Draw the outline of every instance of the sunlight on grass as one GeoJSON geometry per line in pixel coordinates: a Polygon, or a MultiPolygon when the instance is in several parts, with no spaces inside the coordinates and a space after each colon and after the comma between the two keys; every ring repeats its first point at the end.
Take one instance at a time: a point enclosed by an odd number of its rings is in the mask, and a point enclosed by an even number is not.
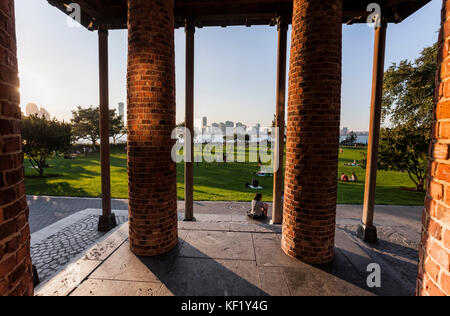
{"type": "MultiPolygon", "coordinates": [[[[45,175],[51,176],[40,179],[36,177],[36,173],[27,160],[25,162],[26,186],[27,194],[34,195],[89,197],[101,197],[100,166],[100,157],[98,152],[72,160],[58,158],[47,161],[51,168],[45,170],[45,175]]],[[[194,183],[194,200],[223,201],[249,201],[254,197],[255,191],[245,187],[245,184],[251,182],[255,172],[259,170],[257,163],[200,163],[194,165],[195,178],[194,183]]],[[[377,179],[376,204],[410,205],[423,205],[425,193],[412,191],[414,185],[406,173],[391,171],[379,171],[377,179]]],[[[344,164],[359,160],[364,149],[348,148],[343,148],[344,152],[339,155],[339,174],[345,172],[348,176],[354,171],[360,181],[356,183],[338,183],[338,204],[363,204],[365,170],[360,167],[343,166],[344,164]]],[[[112,149],[111,162],[112,197],[117,198],[127,198],[128,190],[127,167],[126,154],[121,146],[112,149]]],[[[257,192],[262,193],[265,201],[272,201],[273,177],[256,177],[264,189],[257,192]]],[[[178,163],[177,170],[178,199],[184,199],[184,163],[178,163]]]]}

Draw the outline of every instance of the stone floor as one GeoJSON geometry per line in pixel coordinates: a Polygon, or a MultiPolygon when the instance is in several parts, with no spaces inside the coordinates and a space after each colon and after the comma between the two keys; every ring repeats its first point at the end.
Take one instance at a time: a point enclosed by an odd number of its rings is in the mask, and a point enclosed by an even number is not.
{"type": "MultiPolygon", "coordinates": [[[[40,282],[44,283],[61,270],[78,255],[87,249],[106,234],[97,230],[100,213],[100,210],[95,210],[89,209],[68,217],[62,222],[48,226],[39,232],[32,234],[32,243],[30,248],[33,266],[36,266],[40,282]]],[[[122,213],[116,217],[116,222],[120,225],[128,220],[127,214],[122,213]]]]}
{"type": "MultiPolygon", "coordinates": [[[[44,228],[76,213],[88,209],[99,209],[102,207],[102,203],[101,199],[95,198],[56,197],[40,196],[27,196],[27,200],[30,210],[29,217],[30,229],[31,233],[37,232],[44,228]]],[[[115,210],[128,210],[128,204],[127,200],[112,199],[112,208],[115,210]]]]}
{"type": "Polygon", "coordinates": [[[336,235],[336,260],[327,266],[311,266],[286,256],[280,249],[281,227],[252,221],[244,216],[249,203],[219,202],[196,202],[195,209],[197,222],[182,222],[183,204],[179,204],[179,246],[169,254],[153,258],[142,258],[134,256],[129,250],[127,235],[128,229],[126,223],[76,259],[50,281],[35,290],[38,295],[229,295],[413,295],[417,268],[417,246],[420,239],[420,218],[421,208],[407,207],[377,207],[379,236],[380,240],[377,244],[367,245],[355,237],[356,226],[359,221],[361,206],[338,206],[338,215],[336,235]],[[372,262],[381,266],[381,288],[371,288],[367,287],[367,268],[372,262]]]}

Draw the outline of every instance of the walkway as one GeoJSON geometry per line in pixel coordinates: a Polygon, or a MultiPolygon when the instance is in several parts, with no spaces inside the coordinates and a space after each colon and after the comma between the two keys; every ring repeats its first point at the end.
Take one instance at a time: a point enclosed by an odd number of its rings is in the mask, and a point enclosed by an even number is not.
{"type": "MultiPolygon", "coordinates": [[[[219,202],[196,202],[195,208],[197,223],[183,222],[183,202],[179,202],[179,230],[180,242],[178,248],[169,254],[156,258],[137,258],[128,251],[127,224],[106,237],[107,239],[86,252],[89,247],[83,244],[83,251],[75,251],[73,264],[66,266],[66,272],[61,273],[37,291],[38,295],[122,295],[126,294],[179,295],[305,295],[313,294],[326,295],[340,294],[359,295],[371,294],[388,295],[413,295],[417,268],[417,248],[420,238],[420,227],[421,207],[406,207],[380,206],[376,211],[380,242],[372,246],[364,244],[355,237],[356,226],[359,221],[361,206],[338,206],[338,218],[336,240],[336,259],[333,264],[320,268],[306,265],[284,255],[280,249],[281,227],[255,223],[247,219],[244,214],[248,207],[249,203],[219,202]],[[380,264],[382,275],[382,288],[367,288],[367,267],[371,263],[380,264]],[[79,277],[67,284],[69,275],[79,277]],[[77,283],[82,283],[78,289],[74,290],[77,283]]],[[[83,222],[92,220],[92,213],[100,210],[89,210],[72,215],[83,217],[83,222]]],[[[51,240],[56,241],[61,238],[54,237],[40,240],[44,244],[51,240]]],[[[69,241],[62,248],[72,247],[73,243],[69,241]]],[[[70,236],[61,232],[62,236],[70,236]]]]}
{"type": "MultiPolygon", "coordinates": [[[[101,199],[95,198],[83,198],[61,197],[33,196],[27,196],[27,200],[30,210],[29,216],[30,230],[32,234],[58,221],[85,209],[100,209],[102,205],[101,199]]],[[[127,200],[112,199],[112,208],[116,210],[128,210],[128,204],[127,200]]]]}

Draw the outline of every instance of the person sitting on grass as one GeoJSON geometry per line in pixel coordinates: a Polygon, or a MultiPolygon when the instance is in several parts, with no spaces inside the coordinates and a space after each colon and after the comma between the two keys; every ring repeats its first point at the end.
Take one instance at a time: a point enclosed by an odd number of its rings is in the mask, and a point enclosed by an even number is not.
{"type": "Polygon", "coordinates": [[[340,181],[345,182],[349,182],[349,180],[348,176],[344,173],[342,173],[340,180],[340,181]]]}
{"type": "Polygon", "coordinates": [[[357,177],[355,173],[352,173],[350,180],[350,182],[357,182],[358,181],[357,177]]]}
{"type": "Polygon", "coordinates": [[[262,194],[258,193],[252,201],[252,207],[250,211],[249,210],[247,214],[250,218],[255,219],[264,219],[267,217],[268,209],[268,205],[260,200],[262,200],[262,194]]]}

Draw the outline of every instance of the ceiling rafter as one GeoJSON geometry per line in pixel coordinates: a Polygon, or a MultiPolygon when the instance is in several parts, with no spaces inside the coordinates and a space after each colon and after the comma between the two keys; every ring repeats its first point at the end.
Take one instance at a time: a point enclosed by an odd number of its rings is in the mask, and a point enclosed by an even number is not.
{"type": "MultiPolygon", "coordinates": [[[[269,25],[276,16],[285,16],[290,23],[291,21],[293,0],[174,0],[175,27],[184,27],[185,19],[190,17],[198,27],[208,26],[255,25],[269,25]]],[[[94,30],[101,24],[107,24],[110,29],[125,29],[127,25],[127,0],[71,0],[80,4],[82,11],[82,24],[89,29],[94,30]]],[[[382,8],[384,17],[390,22],[398,23],[405,19],[432,0],[377,0],[382,8]]],[[[369,14],[366,10],[368,4],[374,0],[343,0],[343,23],[365,23],[369,14]]],[[[51,4],[67,14],[65,4],[72,2],[67,0],[47,0],[51,4]]]]}

